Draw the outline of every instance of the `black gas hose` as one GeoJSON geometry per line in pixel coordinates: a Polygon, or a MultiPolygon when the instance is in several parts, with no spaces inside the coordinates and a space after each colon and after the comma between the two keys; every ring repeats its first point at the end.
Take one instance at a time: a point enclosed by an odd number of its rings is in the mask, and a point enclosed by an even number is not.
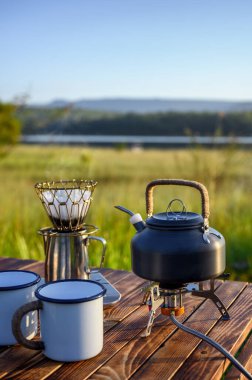
{"type": "Polygon", "coordinates": [[[229,359],[232,364],[244,375],[247,379],[252,380],[252,377],[250,373],[237,361],[235,357],[230,354],[226,349],[216,342],[207,336],[202,333],[198,331],[185,326],[179,322],[177,320],[174,315],[173,311],[170,316],[170,317],[172,321],[176,326],[182,330],[199,338],[205,341],[212,346],[222,353],[225,357],[229,359]]]}

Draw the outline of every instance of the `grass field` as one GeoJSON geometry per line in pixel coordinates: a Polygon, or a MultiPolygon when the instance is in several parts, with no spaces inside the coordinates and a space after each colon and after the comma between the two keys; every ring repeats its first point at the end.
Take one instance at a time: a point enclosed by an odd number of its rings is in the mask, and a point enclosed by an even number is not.
{"type": "MultiPolygon", "coordinates": [[[[6,155],[0,157],[0,172],[1,178],[0,199],[1,205],[0,212],[0,255],[43,260],[44,256],[42,238],[36,233],[40,228],[51,225],[34,190],[34,183],[46,180],[69,179],[77,178],[98,180],[98,184],[93,195],[93,202],[86,221],[99,227],[98,235],[103,237],[109,242],[105,266],[124,269],[131,269],[130,250],[130,240],[135,232],[126,215],[112,207],[118,204],[140,213],[145,219],[145,188],[150,181],[157,178],[181,178],[195,180],[203,183],[208,188],[210,199],[210,224],[224,235],[227,245],[227,270],[232,273],[232,278],[252,280],[252,203],[251,199],[252,179],[252,151],[229,148],[219,150],[198,148],[183,150],[158,150],[96,149],[76,147],[67,147],[17,146],[6,155]]],[[[165,211],[170,200],[175,197],[181,198],[186,205],[188,211],[200,212],[200,197],[197,191],[189,188],[165,186],[154,190],[154,212],[165,211]]],[[[99,260],[98,244],[91,243],[89,251],[95,265],[99,260]]]]}

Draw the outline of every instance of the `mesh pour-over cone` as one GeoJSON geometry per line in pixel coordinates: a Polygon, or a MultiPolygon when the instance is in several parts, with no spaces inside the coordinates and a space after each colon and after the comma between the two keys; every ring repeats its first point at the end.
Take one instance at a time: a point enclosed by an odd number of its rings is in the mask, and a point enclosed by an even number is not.
{"type": "Polygon", "coordinates": [[[77,180],[65,181],[56,181],[39,183],[35,184],[35,189],[54,227],[60,231],[75,231],[82,228],[92,200],[92,194],[97,184],[97,182],[90,180],[77,180]]]}

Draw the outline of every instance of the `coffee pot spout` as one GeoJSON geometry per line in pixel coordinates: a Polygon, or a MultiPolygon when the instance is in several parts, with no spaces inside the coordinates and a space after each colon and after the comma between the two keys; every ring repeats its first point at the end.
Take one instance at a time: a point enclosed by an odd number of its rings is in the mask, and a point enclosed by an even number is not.
{"type": "Polygon", "coordinates": [[[142,218],[140,214],[139,213],[135,213],[127,209],[122,206],[113,206],[116,208],[130,215],[131,216],[129,220],[132,225],[133,225],[137,232],[143,231],[142,230],[146,227],[145,223],[142,218]]]}

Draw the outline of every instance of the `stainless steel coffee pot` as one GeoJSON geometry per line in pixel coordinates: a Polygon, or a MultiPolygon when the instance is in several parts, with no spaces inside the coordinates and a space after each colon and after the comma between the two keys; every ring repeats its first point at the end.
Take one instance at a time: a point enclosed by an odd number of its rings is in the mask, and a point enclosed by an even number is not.
{"type": "Polygon", "coordinates": [[[50,228],[43,228],[38,232],[43,236],[45,255],[45,282],[66,279],[89,279],[91,273],[98,270],[91,269],[89,262],[89,255],[91,250],[88,247],[91,240],[99,241],[102,245],[101,258],[98,271],[102,266],[104,261],[106,248],[106,240],[100,237],[90,235],[98,230],[95,226],[86,225],[82,230],[69,232],[63,232],[50,228]]]}

